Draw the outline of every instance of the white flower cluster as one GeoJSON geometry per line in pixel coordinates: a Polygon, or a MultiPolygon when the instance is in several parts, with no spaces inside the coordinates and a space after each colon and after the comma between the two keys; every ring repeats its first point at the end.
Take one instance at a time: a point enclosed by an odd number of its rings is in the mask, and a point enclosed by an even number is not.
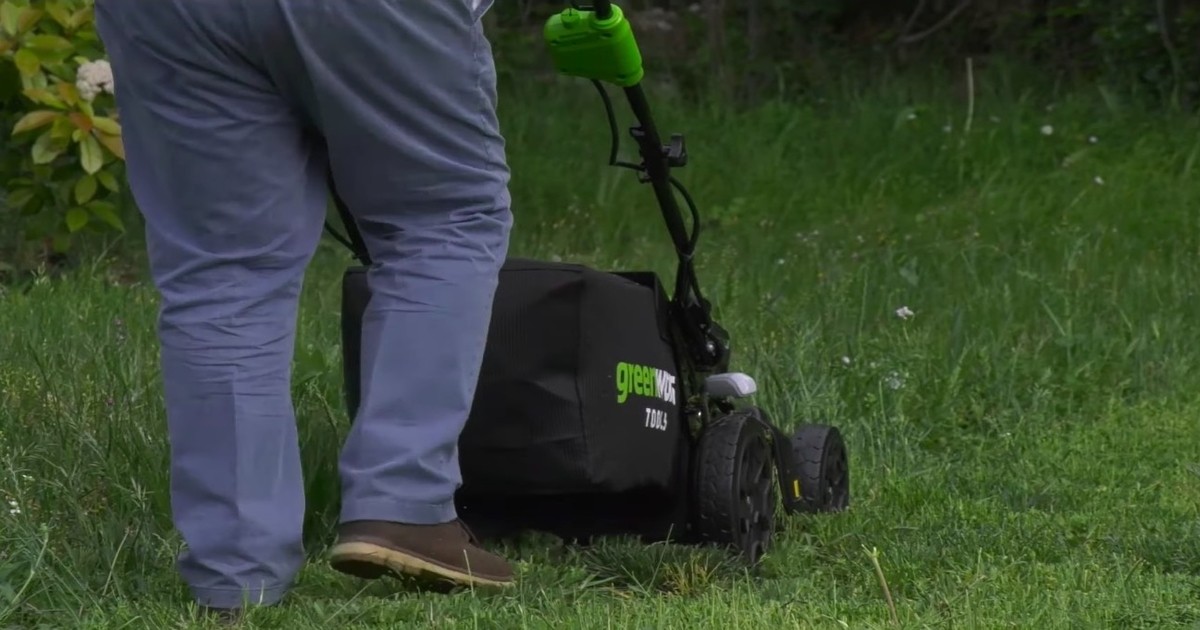
{"type": "Polygon", "coordinates": [[[103,92],[115,95],[115,84],[111,64],[106,60],[102,60],[90,61],[80,65],[77,72],[76,86],[84,100],[90,102],[103,92]]]}

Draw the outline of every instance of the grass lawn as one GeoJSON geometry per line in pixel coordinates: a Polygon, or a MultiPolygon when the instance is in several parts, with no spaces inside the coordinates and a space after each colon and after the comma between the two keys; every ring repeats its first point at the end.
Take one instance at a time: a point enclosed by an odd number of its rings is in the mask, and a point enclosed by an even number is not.
{"type": "MultiPolygon", "coordinates": [[[[342,409],[338,324],[339,278],[349,259],[333,241],[323,244],[309,274],[303,303],[294,384],[309,486],[311,563],[285,606],[253,613],[249,625],[264,628],[472,627],[487,628],[1168,628],[1200,625],[1200,184],[1200,125],[1193,119],[1141,112],[1090,88],[1051,97],[1023,94],[984,70],[971,117],[962,98],[900,82],[735,113],[690,103],[661,103],[662,131],[687,131],[693,162],[680,172],[705,217],[699,274],[735,341],[735,365],[759,378],[761,403],[786,425],[817,419],[840,425],[851,449],[854,503],[845,515],[792,519],[758,575],[747,575],[711,551],[608,542],[584,551],[535,537],[508,551],[519,564],[521,585],[509,593],[422,594],[343,578],[320,563],[336,511],[336,455],[348,422],[342,409]],[[895,625],[880,573],[894,602],[895,625]]],[[[155,295],[145,282],[117,282],[114,267],[102,263],[0,292],[0,628],[170,628],[197,623],[172,564],[178,545],[169,520],[166,449],[154,333],[155,295]]],[[[632,174],[605,167],[608,137],[602,110],[589,86],[571,83],[552,95],[512,93],[503,101],[518,219],[513,254],[579,261],[605,268],[649,267],[669,274],[672,253],[651,194],[632,174]]]]}

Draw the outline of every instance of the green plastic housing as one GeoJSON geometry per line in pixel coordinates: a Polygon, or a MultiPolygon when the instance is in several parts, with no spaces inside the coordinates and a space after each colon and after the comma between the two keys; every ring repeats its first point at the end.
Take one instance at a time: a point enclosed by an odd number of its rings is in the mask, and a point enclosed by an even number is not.
{"type": "Polygon", "coordinates": [[[631,26],[618,6],[613,5],[611,17],[601,20],[593,12],[569,8],[549,18],[544,28],[544,38],[557,71],[565,75],[601,81],[628,88],[639,83],[644,75],[641,54],[631,26]]]}

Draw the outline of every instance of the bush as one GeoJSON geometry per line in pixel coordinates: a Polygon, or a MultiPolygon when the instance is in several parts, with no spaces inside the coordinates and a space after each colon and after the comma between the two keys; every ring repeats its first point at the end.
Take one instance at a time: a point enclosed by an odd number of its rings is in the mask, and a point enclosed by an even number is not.
{"type": "Polygon", "coordinates": [[[0,55],[0,117],[11,134],[0,153],[0,172],[7,195],[4,212],[16,213],[28,239],[43,239],[57,252],[64,252],[71,246],[73,237],[87,230],[125,230],[117,208],[123,192],[124,158],[120,124],[117,120],[111,71],[95,28],[92,0],[0,0],[0,55]]]}

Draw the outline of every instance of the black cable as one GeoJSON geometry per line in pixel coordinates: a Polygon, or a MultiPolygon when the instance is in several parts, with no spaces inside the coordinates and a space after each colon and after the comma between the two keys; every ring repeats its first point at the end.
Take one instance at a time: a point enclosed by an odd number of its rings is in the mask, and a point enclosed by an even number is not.
{"type": "Polygon", "coordinates": [[[603,84],[597,80],[591,80],[600,96],[604,106],[607,120],[610,130],[610,148],[609,165],[642,172],[646,170],[641,166],[626,162],[618,161],[620,145],[620,134],[613,103],[603,84]]]}
{"type": "MultiPolygon", "coordinates": [[[[610,96],[601,82],[593,79],[592,83],[598,92],[603,103],[610,130],[610,148],[609,165],[629,169],[641,173],[645,173],[645,167],[618,160],[620,145],[620,135],[614,107],[610,96]]],[[[674,189],[678,191],[685,201],[692,219],[692,229],[688,237],[688,250],[680,253],[691,259],[699,239],[700,227],[699,211],[691,195],[679,180],[672,175],[669,180],[674,189]]]]}
{"type": "Polygon", "coordinates": [[[327,220],[324,225],[325,227],[325,231],[341,244],[353,252],[354,250],[354,246],[348,238],[335,230],[327,220]]]}
{"type": "Polygon", "coordinates": [[[692,197],[680,181],[673,176],[671,176],[669,181],[684,199],[691,215],[693,225],[689,239],[688,254],[689,259],[694,252],[698,241],[701,227],[701,223],[698,209],[692,197]]]}
{"type": "Polygon", "coordinates": [[[331,168],[328,173],[328,179],[329,191],[346,233],[346,237],[348,241],[348,247],[353,255],[364,265],[370,266],[372,262],[369,252],[360,230],[353,216],[344,200],[339,194],[331,168]]]}
{"type": "Polygon", "coordinates": [[[591,82],[599,93],[604,106],[611,135],[609,165],[615,166],[617,163],[620,141],[620,136],[613,105],[611,99],[602,83],[598,80],[593,79],[591,82]]]}

